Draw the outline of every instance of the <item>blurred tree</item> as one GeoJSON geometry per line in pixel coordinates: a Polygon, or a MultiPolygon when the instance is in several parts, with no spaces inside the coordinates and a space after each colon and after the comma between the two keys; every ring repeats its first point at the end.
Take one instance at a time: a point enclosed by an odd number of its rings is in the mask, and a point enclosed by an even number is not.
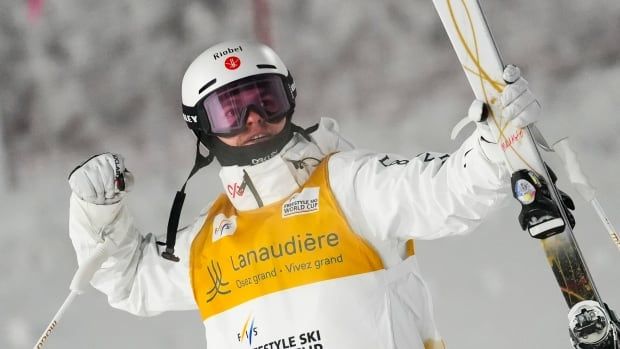
{"type": "Polygon", "coordinates": [[[8,169],[8,165],[6,161],[6,148],[5,139],[4,132],[5,134],[4,119],[1,106],[0,104],[0,185],[5,186],[3,187],[10,188],[9,182],[8,169]]]}
{"type": "Polygon", "coordinates": [[[270,15],[269,0],[253,0],[253,6],[254,28],[256,38],[258,41],[263,43],[269,46],[273,47],[273,42],[271,32],[271,22],[270,15]]]}

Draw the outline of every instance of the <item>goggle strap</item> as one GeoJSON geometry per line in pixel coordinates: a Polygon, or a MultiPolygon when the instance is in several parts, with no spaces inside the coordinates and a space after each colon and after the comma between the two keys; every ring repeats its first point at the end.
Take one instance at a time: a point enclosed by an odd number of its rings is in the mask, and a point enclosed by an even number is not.
{"type": "Polygon", "coordinates": [[[174,254],[174,250],[181,212],[184,202],[186,196],[185,192],[186,186],[190,178],[201,169],[211,163],[214,159],[214,156],[211,151],[207,156],[203,156],[200,152],[200,132],[197,137],[196,154],[195,161],[192,170],[182,186],[181,190],[177,191],[172,205],[169,217],[167,229],[166,242],[157,242],[158,245],[166,245],[165,251],[160,255],[164,258],[177,263],[180,259],[174,254]]]}
{"type": "Polygon", "coordinates": [[[184,120],[189,128],[193,130],[199,129],[200,127],[198,120],[198,111],[196,107],[192,107],[184,105],[182,105],[182,112],[184,120]]]}

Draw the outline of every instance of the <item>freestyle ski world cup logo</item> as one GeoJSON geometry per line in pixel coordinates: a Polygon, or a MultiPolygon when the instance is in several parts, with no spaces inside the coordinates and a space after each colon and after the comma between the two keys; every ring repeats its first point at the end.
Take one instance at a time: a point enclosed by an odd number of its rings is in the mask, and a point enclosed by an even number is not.
{"type": "Polygon", "coordinates": [[[282,217],[285,218],[291,216],[316,212],[319,210],[319,187],[310,187],[305,189],[299,193],[293,194],[282,206],[282,217]]]}

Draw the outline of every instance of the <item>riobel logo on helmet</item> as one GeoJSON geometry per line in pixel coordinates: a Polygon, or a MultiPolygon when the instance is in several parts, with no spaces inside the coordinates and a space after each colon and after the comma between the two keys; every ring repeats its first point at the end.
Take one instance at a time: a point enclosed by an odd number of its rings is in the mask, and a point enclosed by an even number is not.
{"type": "Polygon", "coordinates": [[[234,70],[238,68],[241,64],[241,62],[239,58],[235,56],[230,56],[224,61],[225,67],[230,70],[234,70]]]}
{"type": "Polygon", "coordinates": [[[218,52],[214,53],[213,56],[214,60],[218,60],[218,59],[230,54],[237,52],[241,52],[243,51],[242,46],[237,46],[239,47],[232,48],[228,48],[225,50],[218,52]]]}

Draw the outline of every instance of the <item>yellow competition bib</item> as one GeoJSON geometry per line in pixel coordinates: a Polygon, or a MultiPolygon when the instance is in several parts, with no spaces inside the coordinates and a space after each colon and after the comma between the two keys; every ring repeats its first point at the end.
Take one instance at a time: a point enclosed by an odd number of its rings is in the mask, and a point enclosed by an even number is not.
{"type": "Polygon", "coordinates": [[[363,239],[352,231],[333,196],[328,183],[327,164],[325,159],[301,189],[284,200],[252,211],[237,212],[225,195],[221,195],[213,205],[204,225],[192,244],[190,259],[190,273],[194,295],[203,320],[246,302],[280,291],[309,284],[371,272],[383,269],[383,264],[377,252],[363,239]]]}

